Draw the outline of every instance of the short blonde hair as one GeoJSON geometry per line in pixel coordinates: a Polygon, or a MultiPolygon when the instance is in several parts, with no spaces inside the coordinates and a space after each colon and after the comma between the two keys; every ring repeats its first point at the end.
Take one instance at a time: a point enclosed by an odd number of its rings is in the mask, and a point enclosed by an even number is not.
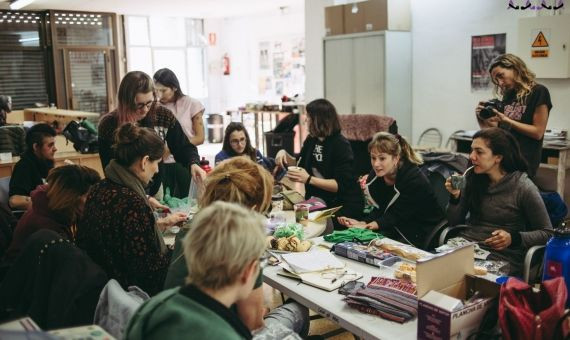
{"type": "Polygon", "coordinates": [[[200,287],[206,287],[216,290],[232,285],[247,266],[261,256],[265,250],[265,233],[261,216],[236,204],[218,201],[200,211],[193,219],[192,228],[185,237],[183,243],[184,252],[189,274],[186,281],[200,287]]]}
{"type": "Polygon", "coordinates": [[[205,207],[216,201],[223,201],[237,203],[249,208],[255,208],[256,211],[263,212],[267,211],[271,205],[271,199],[274,181],[272,175],[264,168],[247,157],[243,156],[238,156],[226,160],[216,165],[213,171],[209,173],[206,179],[205,184],[204,192],[200,198],[199,203],[200,207],[205,207]]]}

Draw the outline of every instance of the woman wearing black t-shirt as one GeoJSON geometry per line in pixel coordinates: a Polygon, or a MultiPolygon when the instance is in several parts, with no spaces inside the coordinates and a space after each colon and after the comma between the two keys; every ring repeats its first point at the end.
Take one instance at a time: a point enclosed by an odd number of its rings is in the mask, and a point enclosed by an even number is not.
{"type": "Polygon", "coordinates": [[[510,54],[504,54],[493,59],[489,67],[489,72],[495,87],[495,92],[503,102],[505,112],[500,112],[495,109],[492,110],[496,115],[486,119],[481,118],[479,114],[485,102],[480,102],[476,109],[476,116],[481,128],[494,127],[498,126],[511,132],[518,141],[523,155],[528,164],[528,173],[531,178],[535,177],[541,158],[543,138],[552,104],[548,88],[535,82],[535,74],[529,70],[524,62],[517,56],[510,54]]]}
{"type": "Polygon", "coordinates": [[[313,196],[323,199],[329,207],[343,206],[338,215],[356,218],[360,218],[363,211],[363,197],[353,170],[352,164],[354,160],[352,149],[347,139],[340,134],[340,125],[335,107],[327,99],[317,99],[307,105],[307,123],[309,135],[303,144],[301,151],[297,159],[290,155],[284,149],[278,152],[275,159],[278,167],[285,168],[289,165],[297,164],[300,168],[288,168],[287,177],[293,181],[305,184],[306,194],[307,199],[313,196]]]}

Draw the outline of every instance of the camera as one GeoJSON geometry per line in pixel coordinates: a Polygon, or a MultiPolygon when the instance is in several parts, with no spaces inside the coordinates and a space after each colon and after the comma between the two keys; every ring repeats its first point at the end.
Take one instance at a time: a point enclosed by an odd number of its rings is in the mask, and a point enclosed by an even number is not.
{"type": "Polygon", "coordinates": [[[493,109],[495,109],[500,112],[503,112],[504,108],[503,104],[500,100],[496,99],[492,99],[483,103],[484,108],[480,110],[479,117],[482,119],[487,119],[492,117],[496,115],[493,109]]]}

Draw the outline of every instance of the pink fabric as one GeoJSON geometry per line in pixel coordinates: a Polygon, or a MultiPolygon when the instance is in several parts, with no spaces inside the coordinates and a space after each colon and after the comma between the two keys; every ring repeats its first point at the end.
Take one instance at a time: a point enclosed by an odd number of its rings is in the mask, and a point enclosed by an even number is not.
{"type": "Polygon", "coordinates": [[[389,128],[396,120],[392,117],[369,114],[344,114],[339,115],[339,120],[341,127],[342,135],[349,140],[356,141],[366,141],[371,139],[375,133],[383,131],[387,132],[389,128]]]}

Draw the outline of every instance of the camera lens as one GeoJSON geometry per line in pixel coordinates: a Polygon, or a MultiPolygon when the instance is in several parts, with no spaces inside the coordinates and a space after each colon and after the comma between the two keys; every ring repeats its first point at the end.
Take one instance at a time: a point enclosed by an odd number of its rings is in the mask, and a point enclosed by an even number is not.
{"type": "Polygon", "coordinates": [[[480,111],[479,116],[479,117],[483,119],[487,119],[496,115],[494,111],[492,106],[486,106],[480,111]]]}

